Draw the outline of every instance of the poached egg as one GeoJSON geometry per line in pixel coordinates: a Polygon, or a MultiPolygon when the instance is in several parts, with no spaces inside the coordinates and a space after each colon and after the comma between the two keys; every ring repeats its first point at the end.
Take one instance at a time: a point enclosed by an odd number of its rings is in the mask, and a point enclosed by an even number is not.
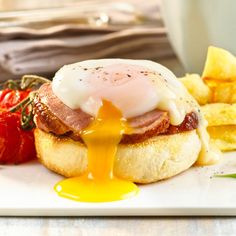
{"type": "Polygon", "coordinates": [[[80,109],[96,118],[103,99],[109,101],[121,111],[124,118],[128,118],[141,115],[158,107],[161,109],[170,111],[171,124],[176,125],[181,123],[186,115],[183,106],[187,110],[185,101],[181,101],[181,96],[184,92],[183,87],[176,79],[175,75],[165,67],[157,63],[151,61],[143,60],[113,59],[102,59],[98,60],[89,60],[62,67],[56,74],[53,80],[52,88],[54,93],[61,101],[72,109],[80,109]]]}

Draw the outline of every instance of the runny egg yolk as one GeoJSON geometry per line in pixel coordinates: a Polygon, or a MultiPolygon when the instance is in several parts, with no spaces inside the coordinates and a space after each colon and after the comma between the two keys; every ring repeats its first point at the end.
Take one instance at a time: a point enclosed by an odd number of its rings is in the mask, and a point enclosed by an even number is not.
{"type": "Polygon", "coordinates": [[[134,196],[138,191],[138,187],[132,182],[117,178],[113,174],[114,159],[116,154],[118,145],[121,139],[123,134],[128,132],[129,128],[126,121],[123,118],[122,113],[110,102],[103,100],[103,103],[99,110],[98,115],[91,125],[82,132],[81,136],[88,149],[88,169],[86,173],[79,177],[70,178],[62,181],[55,185],[55,190],[60,196],[79,201],[88,202],[102,202],[119,200],[134,196]]]}

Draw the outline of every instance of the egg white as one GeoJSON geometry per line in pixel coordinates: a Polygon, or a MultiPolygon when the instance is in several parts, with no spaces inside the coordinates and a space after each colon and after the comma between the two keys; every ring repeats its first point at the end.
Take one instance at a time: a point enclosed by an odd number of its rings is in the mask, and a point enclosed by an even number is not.
{"type": "Polygon", "coordinates": [[[182,122],[186,113],[186,106],[179,106],[181,96],[185,98],[185,90],[180,82],[178,81],[173,73],[165,67],[157,63],[146,60],[112,59],[101,59],[97,60],[89,60],[68,65],[63,66],[55,75],[53,79],[52,86],[53,91],[58,98],[66,105],[73,109],[79,108],[95,117],[104,99],[108,100],[120,110],[125,118],[135,117],[143,114],[156,108],[166,110],[170,113],[171,123],[176,125],[182,122]],[[118,82],[109,83],[107,80],[112,80],[115,75],[120,73],[124,78],[117,78],[118,82]],[[146,75],[140,73],[140,71],[149,71],[146,75]],[[127,78],[128,74],[132,78],[127,78]]]}

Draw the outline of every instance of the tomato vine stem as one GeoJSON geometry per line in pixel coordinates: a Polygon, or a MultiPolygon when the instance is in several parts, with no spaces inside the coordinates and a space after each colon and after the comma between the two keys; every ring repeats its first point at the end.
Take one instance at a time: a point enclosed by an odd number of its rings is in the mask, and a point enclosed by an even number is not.
{"type": "MultiPolygon", "coordinates": [[[[35,127],[35,125],[33,119],[34,115],[33,113],[34,101],[36,94],[37,96],[37,91],[33,91],[29,93],[29,95],[15,106],[9,109],[10,112],[15,112],[21,109],[21,125],[22,129],[27,130],[29,130],[35,127]]],[[[51,82],[51,81],[43,77],[35,75],[25,75],[20,79],[22,80],[9,80],[4,83],[3,88],[7,88],[17,90],[19,90],[36,89],[45,83],[51,82]]]]}

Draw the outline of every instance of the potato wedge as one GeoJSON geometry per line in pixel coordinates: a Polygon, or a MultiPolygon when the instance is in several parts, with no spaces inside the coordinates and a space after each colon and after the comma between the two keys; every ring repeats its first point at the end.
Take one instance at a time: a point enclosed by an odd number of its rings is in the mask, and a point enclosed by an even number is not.
{"type": "Polygon", "coordinates": [[[211,142],[218,148],[222,151],[224,152],[225,151],[231,151],[236,150],[236,143],[234,143],[226,142],[225,140],[221,139],[211,139],[211,142]]]}
{"type": "Polygon", "coordinates": [[[227,126],[216,126],[208,127],[207,129],[209,133],[211,138],[211,142],[217,146],[221,151],[226,151],[235,150],[236,148],[236,126],[234,125],[231,125],[227,126]]]}
{"type": "Polygon", "coordinates": [[[208,122],[208,126],[212,126],[231,125],[236,125],[236,104],[216,103],[211,103],[213,104],[208,104],[201,107],[201,110],[205,118],[208,122]]]}
{"type": "Polygon", "coordinates": [[[208,49],[207,57],[202,77],[203,77],[204,80],[209,80],[211,86],[213,82],[217,83],[217,81],[226,81],[224,82],[236,81],[236,57],[235,57],[229,52],[223,49],[211,46],[208,49]]]}
{"type": "Polygon", "coordinates": [[[225,103],[236,103],[236,80],[235,82],[221,83],[220,83],[214,88],[214,92],[212,98],[212,102],[225,103]]]}
{"type": "Polygon", "coordinates": [[[180,80],[187,89],[191,95],[195,98],[200,105],[203,105],[207,103],[211,100],[212,93],[210,89],[204,82],[201,77],[197,74],[186,74],[186,76],[178,79],[180,79],[180,80]]]}

